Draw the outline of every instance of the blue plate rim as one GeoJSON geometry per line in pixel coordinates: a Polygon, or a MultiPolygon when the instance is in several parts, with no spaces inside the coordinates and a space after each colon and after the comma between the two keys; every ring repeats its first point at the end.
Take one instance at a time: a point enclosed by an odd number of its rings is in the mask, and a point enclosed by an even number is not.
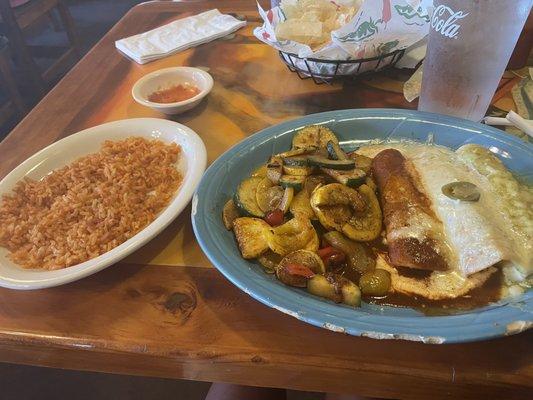
{"type": "Polygon", "coordinates": [[[209,228],[205,219],[200,218],[198,211],[205,207],[203,192],[207,190],[209,181],[223,163],[242,150],[252,147],[276,134],[280,134],[311,123],[322,123],[343,118],[350,114],[351,119],[374,119],[378,117],[405,119],[417,118],[483,134],[494,140],[516,146],[527,152],[533,153],[533,146],[491,127],[459,118],[424,112],[396,109],[371,108],[338,110],[306,115],[265,128],[248,137],[229,149],[210,165],[205,173],[194,196],[191,216],[194,233],[203,251],[214,266],[232,283],[261,303],[312,325],[347,334],[382,339],[402,339],[436,344],[466,342],[489,339],[521,332],[533,325],[532,310],[533,300],[532,291],[528,291],[527,298],[517,304],[504,303],[483,311],[457,315],[424,317],[386,316],[377,314],[371,314],[306,296],[287,286],[287,298],[280,298],[275,285],[254,281],[252,290],[247,283],[249,279],[253,279],[252,264],[248,263],[248,270],[241,270],[235,275],[231,270],[231,261],[209,234],[209,228]],[[318,310],[334,308],[335,313],[331,314],[318,310]],[[343,309],[349,310],[349,314],[345,312],[337,312],[343,309]],[[294,304],[299,304],[296,311],[294,304]]]}

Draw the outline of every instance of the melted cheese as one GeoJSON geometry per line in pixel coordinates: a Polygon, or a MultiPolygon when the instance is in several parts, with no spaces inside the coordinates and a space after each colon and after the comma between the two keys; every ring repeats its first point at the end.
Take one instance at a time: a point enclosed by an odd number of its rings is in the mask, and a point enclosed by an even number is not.
{"type": "MultiPolygon", "coordinates": [[[[509,243],[512,249],[511,260],[513,265],[506,267],[506,269],[516,266],[520,275],[528,275],[533,273],[533,189],[518,182],[500,160],[486,148],[473,144],[469,144],[457,149],[457,155],[467,164],[491,183],[486,187],[494,194],[495,208],[504,220],[508,227],[506,231],[510,238],[509,243]]],[[[512,270],[507,272],[511,274],[512,270]]]]}
{"type": "MultiPolygon", "coordinates": [[[[422,187],[420,188],[431,201],[431,207],[444,226],[445,237],[443,240],[449,247],[448,261],[451,268],[462,276],[467,276],[488,268],[502,260],[510,258],[509,240],[506,226],[495,207],[497,203],[493,192],[486,188],[491,185],[485,178],[470,168],[452,151],[444,147],[402,142],[403,143],[389,143],[362,147],[358,152],[373,158],[379,151],[388,148],[394,148],[400,151],[412,164],[416,170],[422,187]],[[441,188],[446,184],[455,181],[467,181],[476,185],[481,190],[481,199],[477,202],[467,202],[450,199],[442,193],[441,188]]],[[[411,235],[417,235],[415,227],[411,235]]]]}

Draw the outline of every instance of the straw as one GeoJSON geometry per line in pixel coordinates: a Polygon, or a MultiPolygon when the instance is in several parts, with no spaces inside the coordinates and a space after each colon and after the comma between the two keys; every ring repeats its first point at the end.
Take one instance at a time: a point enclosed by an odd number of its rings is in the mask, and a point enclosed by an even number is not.
{"type": "Polygon", "coordinates": [[[484,123],[488,125],[497,126],[514,126],[512,122],[510,122],[507,118],[486,116],[483,120],[484,123]]]}
{"type": "Polygon", "coordinates": [[[515,112],[511,110],[507,115],[506,118],[496,117],[492,117],[488,116],[483,119],[483,122],[488,125],[499,126],[513,126],[525,132],[528,136],[533,137],[533,121],[525,119],[515,112]]]}
{"type": "Polygon", "coordinates": [[[533,125],[532,125],[530,120],[525,119],[515,112],[511,110],[507,115],[505,118],[515,126],[527,134],[528,136],[533,137],[533,125]]]}

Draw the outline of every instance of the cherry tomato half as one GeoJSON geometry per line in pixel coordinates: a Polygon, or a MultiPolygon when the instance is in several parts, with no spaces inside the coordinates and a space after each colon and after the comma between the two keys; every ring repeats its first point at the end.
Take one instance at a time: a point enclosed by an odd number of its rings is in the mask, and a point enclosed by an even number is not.
{"type": "Polygon", "coordinates": [[[302,264],[292,263],[285,265],[285,267],[287,272],[291,275],[296,275],[303,276],[306,278],[310,278],[316,274],[309,268],[302,264]]]}
{"type": "Polygon", "coordinates": [[[266,222],[271,226],[278,226],[284,223],[284,215],[283,211],[279,209],[274,209],[276,210],[268,211],[266,214],[264,218],[265,222],[266,222]]]}

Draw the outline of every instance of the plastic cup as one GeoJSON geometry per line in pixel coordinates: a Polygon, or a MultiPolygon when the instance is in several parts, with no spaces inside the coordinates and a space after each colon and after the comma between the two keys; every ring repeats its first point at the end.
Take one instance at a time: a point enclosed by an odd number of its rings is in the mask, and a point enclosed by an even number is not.
{"type": "Polygon", "coordinates": [[[485,115],[533,4],[533,0],[434,0],[434,10],[432,16],[428,44],[428,48],[424,66],[421,92],[418,110],[427,111],[460,117],[479,122],[485,115]]]}

